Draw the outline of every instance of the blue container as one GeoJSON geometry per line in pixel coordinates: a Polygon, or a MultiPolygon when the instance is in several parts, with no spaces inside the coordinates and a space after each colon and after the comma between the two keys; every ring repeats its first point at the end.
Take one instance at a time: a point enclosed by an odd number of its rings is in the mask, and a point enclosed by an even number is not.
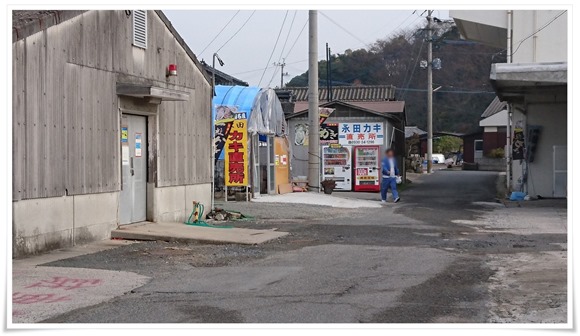
{"type": "Polygon", "coordinates": [[[512,192],[510,198],[511,201],[523,201],[526,195],[524,192],[512,192]]]}

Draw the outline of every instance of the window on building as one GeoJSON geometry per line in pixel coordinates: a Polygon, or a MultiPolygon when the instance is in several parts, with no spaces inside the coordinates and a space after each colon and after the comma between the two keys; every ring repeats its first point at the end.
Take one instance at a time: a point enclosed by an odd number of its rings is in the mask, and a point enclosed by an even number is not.
{"type": "Polygon", "coordinates": [[[147,10],[134,10],[133,13],[133,45],[140,48],[147,49],[147,10]]]}

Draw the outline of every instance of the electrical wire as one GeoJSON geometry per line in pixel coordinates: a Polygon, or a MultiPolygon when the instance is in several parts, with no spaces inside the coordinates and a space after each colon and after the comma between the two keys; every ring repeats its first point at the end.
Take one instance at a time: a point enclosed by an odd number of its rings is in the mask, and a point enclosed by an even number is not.
{"type": "Polygon", "coordinates": [[[308,23],[308,19],[307,17],[306,21],[303,26],[301,30],[298,35],[294,41],[287,54],[285,58],[289,58],[288,57],[299,39],[303,32],[305,28],[308,23]]]}
{"type": "Polygon", "coordinates": [[[245,26],[255,13],[256,11],[254,10],[251,14],[237,31],[216,51],[216,53],[218,52],[238,34],[245,26]]]}
{"type": "Polygon", "coordinates": [[[294,11],[294,14],[288,30],[288,34],[287,35],[281,51],[280,54],[278,61],[279,63],[282,58],[282,56],[286,47],[290,34],[292,30],[293,25],[297,14],[297,11],[294,11]]]}
{"type": "MultiPolygon", "coordinates": [[[[231,75],[238,75],[243,74],[260,71],[263,71],[263,68],[259,68],[257,69],[249,70],[241,72],[234,73],[231,75]]],[[[304,60],[297,61],[289,63],[285,63],[288,65],[294,64],[301,63],[308,61],[308,59],[304,59],[304,60]]],[[[272,65],[267,68],[272,68],[276,66],[272,65]]]]}
{"type": "Polygon", "coordinates": [[[228,26],[232,21],[240,12],[240,10],[238,10],[230,19],[222,28],[216,35],[203,49],[200,54],[201,56],[205,51],[221,34],[228,26]]]}
{"type": "Polygon", "coordinates": [[[561,16],[567,12],[567,10],[565,10],[560,13],[554,17],[537,30],[528,36],[521,40],[520,40],[518,45],[515,50],[511,53],[512,57],[519,49],[523,43],[524,42],[535,35],[539,32],[546,28],[557,19],[561,16]]]}
{"type": "Polygon", "coordinates": [[[417,58],[410,76],[406,85],[405,84],[406,89],[404,89],[401,100],[404,100],[405,95],[408,90],[408,86],[409,86],[411,82],[416,69],[417,65],[419,62],[420,57],[425,40],[423,39],[419,49],[419,51],[416,58],[417,58]]]}
{"type": "MultiPolygon", "coordinates": [[[[480,91],[460,90],[438,90],[437,93],[447,93],[468,94],[496,94],[496,92],[494,91],[480,91]]],[[[395,90],[405,91],[420,92],[427,92],[427,89],[407,88],[395,88],[395,90]]]]}
{"type": "MultiPolygon", "coordinates": [[[[393,29],[390,30],[390,33],[395,33],[401,28],[400,30],[404,31],[405,30],[410,26],[416,22],[422,16],[417,16],[414,20],[410,22],[402,28],[401,27],[408,19],[414,15],[416,11],[413,11],[410,15],[401,22],[398,26],[393,29]]],[[[373,35],[378,32],[382,30],[383,28],[380,29],[368,35],[373,35]]],[[[372,46],[371,42],[367,43],[369,44],[362,44],[372,46]]],[[[389,36],[390,35],[385,36],[388,38],[389,36]]],[[[357,47],[360,46],[359,44],[357,47]]]]}
{"type": "Polygon", "coordinates": [[[328,15],[321,11],[319,11],[319,13],[335,25],[342,30],[360,42],[368,48],[372,46],[371,45],[355,35],[347,29],[342,26],[334,20],[328,16],[328,15]]]}
{"type": "MultiPolygon", "coordinates": [[[[282,56],[286,47],[293,25],[298,11],[294,11],[294,14],[292,20],[290,24],[286,38],[282,48],[277,62],[276,67],[280,66],[281,68],[281,60],[283,59],[282,56]]],[[[272,74],[272,76],[268,84],[268,88],[270,86],[275,76],[277,71],[275,69],[272,74]]],[[[280,75],[283,76],[283,75],[284,74],[280,75]]]]}
{"type": "MultiPolygon", "coordinates": [[[[407,81],[408,77],[411,67],[413,60],[417,61],[417,58],[413,58],[414,53],[414,49],[412,49],[411,52],[411,57],[409,57],[409,61],[405,70],[405,75],[401,84],[401,87],[403,87],[407,86],[407,81]]],[[[420,55],[420,51],[419,54],[416,56],[419,57],[420,55]]],[[[415,45],[412,46],[415,47],[415,45]]],[[[421,46],[420,44],[419,46],[421,46]]]]}
{"type": "MultiPolygon", "coordinates": [[[[415,14],[415,11],[412,11],[410,15],[405,18],[398,26],[393,29],[390,29],[391,32],[394,32],[398,29],[410,18],[415,14]]],[[[384,26],[382,27],[376,31],[370,34],[371,35],[372,35],[384,29],[387,26],[384,26]]]]}
{"type": "Polygon", "coordinates": [[[283,21],[278,34],[273,48],[265,67],[259,82],[258,86],[260,86],[267,69],[271,61],[273,55],[275,51],[284,26],[285,22],[287,18],[288,14],[289,11],[287,10],[284,17],[283,21]]]}

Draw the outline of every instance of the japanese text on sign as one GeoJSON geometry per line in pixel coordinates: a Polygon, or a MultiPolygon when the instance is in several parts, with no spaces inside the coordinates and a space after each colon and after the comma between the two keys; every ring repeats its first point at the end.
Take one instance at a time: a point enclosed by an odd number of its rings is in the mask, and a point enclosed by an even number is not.
{"type": "Polygon", "coordinates": [[[339,123],[339,143],[343,145],[381,145],[384,141],[384,132],[382,123],[370,122],[364,122],[360,123],[339,123]]]}
{"type": "Polygon", "coordinates": [[[248,165],[247,148],[248,144],[247,135],[247,119],[241,119],[233,121],[231,129],[226,139],[224,148],[225,152],[225,184],[228,186],[248,186],[248,165]]]}
{"type": "Polygon", "coordinates": [[[336,123],[324,123],[320,125],[320,144],[323,145],[334,143],[338,143],[338,124],[336,123]]]}

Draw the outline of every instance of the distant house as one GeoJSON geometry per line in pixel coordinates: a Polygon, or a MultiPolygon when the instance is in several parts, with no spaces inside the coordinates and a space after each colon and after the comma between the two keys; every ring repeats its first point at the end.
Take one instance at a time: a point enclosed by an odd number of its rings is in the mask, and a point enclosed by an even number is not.
{"type": "Polygon", "coordinates": [[[414,136],[422,136],[428,133],[416,126],[406,126],[405,129],[405,138],[408,139],[414,136]]]}
{"type": "MultiPolygon", "coordinates": [[[[340,86],[332,87],[330,95],[327,87],[319,87],[319,102],[338,101],[352,102],[359,101],[395,101],[395,86],[391,85],[359,85],[357,86],[340,86]]],[[[308,103],[308,87],[288,87],[277,91],[288,91],[292,93],[296,102],[308,103]]]]}
{"type": "MultiPolygon", "coordinates": [[[[507,109],[506,110],[507,103],[501,101],[496,97],[488,106],[481,115],[480,128],[476,131],[463,136],[464,145],[463,150],[464,153],[463,158],[465,163],[478,163],[482,169],[489,166],[490,159],[485,159],[495,150],[499,148],[504,149],[506,144],[506,135],[507,109]]],[[[501,169],[501,164],[495,163],[493,169],[501,169]]]]}
{"type": "Polygon", "coordinates": [[[212,74],[215,70],[215,77],[216,85],[233,86],[249,86],[248,82],[242,80],[227,74],[217,69],[215,69],[209,64],[202,60],[201,64],[207,73],[209,77],[212,77],[212,74]]]}
{"type": "Polygon", "coordinates": [[[477,131],[472,133],[466,134],[462,136],[463,142],[463,161],[466,163],[475,163],[482,158],[483,152],[483,131],[477,131]]]}
{"type": "Polygon", "coordinates": [[[496,97],[481,115],[482,119],[479,124],[483,129],[482,146],[483,155],[485,156],[489,155],[492,151],[499,148],[504,149],[506,144],[506,125],[508,117],[507,108],[507,102],[502,102],[496,97]]]}
{"type": "MultiPolygon", "coordinates": [[[[405,134],[406,114],[404,101],[395,101],[395,87],[391,85],[363,86],[344,86],[332,88],[331,101],[327,88],[320,88],[319,93],[320,108],[324,109],[330,113],[324,122],[328,125],[336,125],[338,131],[337,138],[323,142],[328,145],[333,141],[347,147],[352,145],[345,141],[347,135],[341,133],[343,129],[342,125],[359,125],[364,126],[368,124],[373,126],[380,125],[380,138],[375,141],[362,141],[351,146],[371,144],[378,147],[378,160],[382,155],[384,149],[393,147],[401,158],[405,155],[405,134]]],[[[289,87],[282,90],[277,90],[277,94],[282,102],[289,128],[290,140],[292,147],[292,177],[307,176],[307,161],[308,155],[307,146],[297,140],[297,132],[304,132],[304,127],[308,122],[308,87],[289,87]]],[[[403,172],[404,160],[399,160],[403,172]]]]}

